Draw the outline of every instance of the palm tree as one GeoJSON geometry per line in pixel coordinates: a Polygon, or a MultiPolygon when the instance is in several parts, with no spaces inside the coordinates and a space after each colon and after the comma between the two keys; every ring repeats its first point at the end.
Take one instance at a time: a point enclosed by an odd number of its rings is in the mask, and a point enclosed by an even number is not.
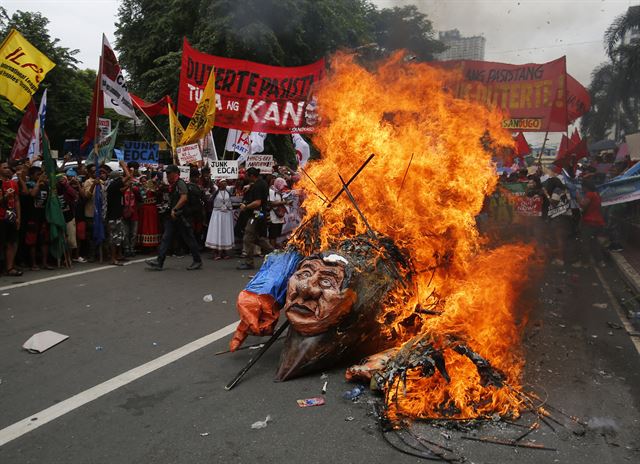
{"type": "Polygon", "coordinates": [[[616,18],[605,33],[604,43],[607,54],[611,61],[602,64],[593,71],[591,83],[589,89],[592,100],[592,111],[584,116],[582,122],[582,128],[593,139],[601,139],[610,134],[618,141],[625,134],[637,132],[640,126],[640,88],[637,84],[640,80],[640,5],[629,8],[626,13],[616,18]]]}

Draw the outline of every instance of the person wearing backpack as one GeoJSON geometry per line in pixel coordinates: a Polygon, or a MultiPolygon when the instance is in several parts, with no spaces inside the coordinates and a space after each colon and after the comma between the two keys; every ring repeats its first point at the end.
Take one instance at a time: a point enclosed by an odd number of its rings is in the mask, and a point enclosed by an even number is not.
{"type": "Polygon", "coordinates": [[[189,190],[186,183],[180,177],[180,171],[177,165],[169,165],[165,170],[169,184],[169,199],[170,213],[167,217],[164,224],[164,232],[158,252],[158,256],[154,259],[146,260],[146,264],[153,269],[162,271],[167,252],[176,233],[180,235],[183,240],[190,250],[193,260],[186,270],[197,270],[202,268],[202,262],[197,243],[195,239],[191,222],[188,194],[189,190]]]}

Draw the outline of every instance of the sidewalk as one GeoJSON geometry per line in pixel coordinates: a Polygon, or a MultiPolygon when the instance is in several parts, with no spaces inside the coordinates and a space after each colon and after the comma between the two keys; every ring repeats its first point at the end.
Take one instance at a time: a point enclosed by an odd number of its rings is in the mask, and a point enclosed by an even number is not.
{"type": "Polygon", "coordinates": [[[633,295],[624,306],[625,314],[637,332],[636,333],[640,332],[640,248],[629,244],[625,244],[624,250],[619,252],[609,251],[609,255],[613,264],[619,271],[630,290],[633,295]],[[632,313],[636,313],[638,315],[634,317],[632,313]]]}

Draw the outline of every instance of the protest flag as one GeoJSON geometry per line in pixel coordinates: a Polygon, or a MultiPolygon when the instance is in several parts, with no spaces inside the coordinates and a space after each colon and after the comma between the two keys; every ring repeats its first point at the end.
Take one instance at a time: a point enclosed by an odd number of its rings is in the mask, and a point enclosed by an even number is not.
{"type": "Polygon", "coordinates": [[[41,98],[41,99],[38,111],[38,116],[34,123],[33,133],[28,150],[28,156],[30,160],[33,160],[42,154],[41,134],[45,134],[45,125],[47,102],[47,90],[46,88],[41,98]]]}
{"type": "Polygon", "coordinates": [[[519,132],[517,136],[514,138],[515,144],[515,151],[516,155],[521,156],[521,157],[530,154],[530,147],[523,134],[523,132],[519,132]]]}
{"type": "Polygon", "coordinates": [[[201,98],[191,119],[180,140],[180,145],[184,145],[194,143],[205,136],[212,128],[214,124],[216,106],[215,93],[215,73],[212,68],[201,98]]]}
{"type": "Polygon", "coordinates": [[[181,124],[173,110],[172,104],[168,104],[168,113],[169,117],[170,133],[172,152],[174,154],[176,153],[176,149],[184,133],[184,129],[181,124]]]}
{"type": "Polygon", "coordinates": [[[57,171],[55,162],[51,156],[48,140],[47,140],[41,127],[43,166],[49,181],[50,192],[47,198],[45,209],[45,216],[49,226],[49,251],[56,259],[60,259],[64,255],[66,239],[65,238],[66,224],[57,192],[57,180],[56,175],[57,171]]]}
{"type": "Polygon", "coordinates": [[[159,100],[153,103],[150,103],[137,96],[133,94],[130,94],[133,103],[142,111],[148,115],[152,117],[160,115],[169,115],[168,108],[168,104],[173,106],[173,102],[170,96],[166,95],[159,100]]]}
{"type": "Polygon", "coordinates": [[[133,104],[120,66],[116,56],[105,35],[103,33],[103,41],[100,70],[101,80],[101,89],[104,95],[104,104],[106,108],[111,108],[119,114],[137,121],[138,119],[135,113],[133,104]]]}
{"type": "Polygon", "coordinates": [[[24,110],[35,93],[46,74],[56,65],[29,42],[16,30],[12,29],[0,46],[0,95],[4,95],[18,110],[24,110]]]}
{"type": "Polygon", "coordinates": [[[571,137],[570,142],[570,146],[566,154],[575,154],[577,159],[580,159],[584,157],[588,156],[588,149],[587,145],[586,140],[581,139],[577,129],[575,129],[571,137]]]}
{"type": "Polygon", "coordinates": [[[81,145],[82,149],[89,147],[92,143],[96,143],[99,137],[98,122],[98,118],[104,114],[104,99],[100,84],[100,73],[98,73],[94,86],[94,93],[93,93],[91,109],[88,122],[81,145]]]}
{"type": "Polygon", "coordinates": [[[300,134],[292,134],[292,138],[294,145],[298,162],[298,166],[301,168],[304,168],[310,157],[310,149],[309,145],[300,134]]]}
{"type": "Polygon", "coordinates": [[[105,164],[109,160],[111,159],[117,136],[119,127],[119,121],[115,127],[107,136],[94,146],[94,148],[87,159],[87,164],[94,164],[97,166],[105,164]]]}
{"type": "Polygon", "coordinates": [[[10,155],[10,159],[16,160],[25,158],[27,156],[30,144],[34,132],[34,128],[38,115],[38,111],[32,99],[28,102],[27,108],[17,132],[16,136],[10,155]]]}

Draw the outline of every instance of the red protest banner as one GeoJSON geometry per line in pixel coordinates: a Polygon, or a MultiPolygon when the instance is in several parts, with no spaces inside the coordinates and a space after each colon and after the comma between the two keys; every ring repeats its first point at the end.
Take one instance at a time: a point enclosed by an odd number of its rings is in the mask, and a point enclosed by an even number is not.
{"type": "Polygon", "coordinates": [[[491,107],[497,107],[505,110],[504,128],[515,131],[536,131],[565,132],[567,124],[566,79],[566,59],[563,57],[550,62],[541,64],[530,63],[519,65],[480,61],[463,60],[440,62],[436,65],[449,69],[459,69],[462,73],[463,80],[452,83],[452,87],[458,97],[481,102],[491,107]]]}
{"type": "Polygon", "coordinates": [[[571,75],[567,74],[567,104],[568,122],[572,123],[581,116],[588,112],[591,106],[591,99],[587,90],[574,78],[571,75]]]}
{"type": "Polygon", "coordinates": [[[293,67],[276,67],[242,60],[219,57],[203,53],[191,47],[188,41],[184,38],[178,102],[178,112],[188,116],[192,116],[212,67],[215,68],[216,111],[215,126],[246,131],[273,133],[285,133],[312,132],[317,121],[316,108],[312,92],[313,86],[323,77],[325,69],[324,58],[307,66],[293,67]]]}

